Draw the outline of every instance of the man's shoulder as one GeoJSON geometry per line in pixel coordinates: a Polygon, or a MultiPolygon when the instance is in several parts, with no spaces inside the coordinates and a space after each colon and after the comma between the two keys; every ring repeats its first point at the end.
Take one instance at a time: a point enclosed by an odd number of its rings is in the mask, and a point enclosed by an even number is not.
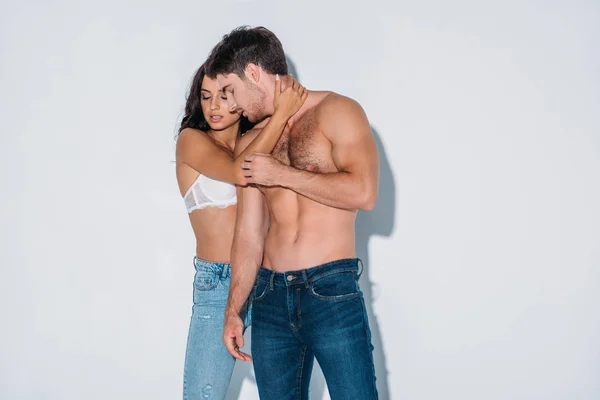
{"type": "Polygon", "coordinates": [[[315,111],[320,115],[327,116],[331,116],[331,113],[339,114],[354,113],[361,113],[363,112],[362,108],[358,102],[350,97],[339,94],[335,92],[330,91],[328,92],[317,92],[322,98],[315,107],[315,111]]]}
{"type": "Polygon", "coordinates": [[[365,112],[359,103],[355,100],[349,97],[333,92],[329,92],[316,107],[315,112],[320,130],[325,136],[331,140],[339,134],[345,134],[349,131],[349,127],[355,128],[369,126],[368,120],[365,112]]]}

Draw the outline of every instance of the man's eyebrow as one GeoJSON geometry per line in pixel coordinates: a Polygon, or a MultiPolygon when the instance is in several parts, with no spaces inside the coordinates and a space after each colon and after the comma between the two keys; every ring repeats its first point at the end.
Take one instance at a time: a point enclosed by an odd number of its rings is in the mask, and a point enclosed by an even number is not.
{"type": "Polygon", "coordinates": [[[232,84],[228,84],[226,85],[222,88],[221,89],[222,92],[226,92],[226,91],[231,85],[232,84]]]}

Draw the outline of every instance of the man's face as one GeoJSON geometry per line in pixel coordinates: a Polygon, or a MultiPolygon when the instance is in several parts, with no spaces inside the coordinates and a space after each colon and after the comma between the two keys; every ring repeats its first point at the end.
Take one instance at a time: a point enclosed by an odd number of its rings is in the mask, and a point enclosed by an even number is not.
{"type": "Polygon", "coordinates": [[[268,116],[266,112],[266,95],[256,83],[250,78],[246,77],[242,79],[234,72],[229,74],[220,74],[216,77],[220,87],[225,94],[231,111],[240,113],[254,123],[260,122],[268,116]]]}

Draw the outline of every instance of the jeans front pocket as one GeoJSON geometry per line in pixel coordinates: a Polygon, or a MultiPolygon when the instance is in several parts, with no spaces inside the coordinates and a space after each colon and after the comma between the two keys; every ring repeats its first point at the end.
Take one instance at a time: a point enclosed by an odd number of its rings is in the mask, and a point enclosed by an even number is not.
{"type": "Polygon", "coordinates": [[[261,279],[257,279],[257,280],[254,287],[252,299],[253,302],[260,301],[266,296],[269,291],[269,286],[270,286],[269,282],[261,279]]]}
{"type": "Polygon", "coordinates": [[[208,291],[213,290],[217,287],[219,280],[220,276],[220,272],[216,270],[216,268],[209,266],[201,266],[197,268],[196,273],[194,279],[194,289],[201,291],[208,291]]]}
{"type": "Polygon", "coordinates": [[[310,283],[310,294],[315,298],[322,300],[344,300],[356,298],[360,296],[360,290],[353,271],[346,271],[344,272],[334,273],[318,278],[310,283]]]}

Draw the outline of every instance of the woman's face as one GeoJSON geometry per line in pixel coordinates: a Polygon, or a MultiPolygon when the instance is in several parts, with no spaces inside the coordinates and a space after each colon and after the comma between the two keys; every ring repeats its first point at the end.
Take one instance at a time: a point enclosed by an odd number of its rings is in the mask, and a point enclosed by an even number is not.
{"type": "Polygon", "coordinates": [[[239,121],[241,116],[237,113],[230,113],[226,96],[219,89],[217,81],[204,76],[201,86],[201,106],[205,118],[212,130],[217,131],[226,129],[239,121]]]}

